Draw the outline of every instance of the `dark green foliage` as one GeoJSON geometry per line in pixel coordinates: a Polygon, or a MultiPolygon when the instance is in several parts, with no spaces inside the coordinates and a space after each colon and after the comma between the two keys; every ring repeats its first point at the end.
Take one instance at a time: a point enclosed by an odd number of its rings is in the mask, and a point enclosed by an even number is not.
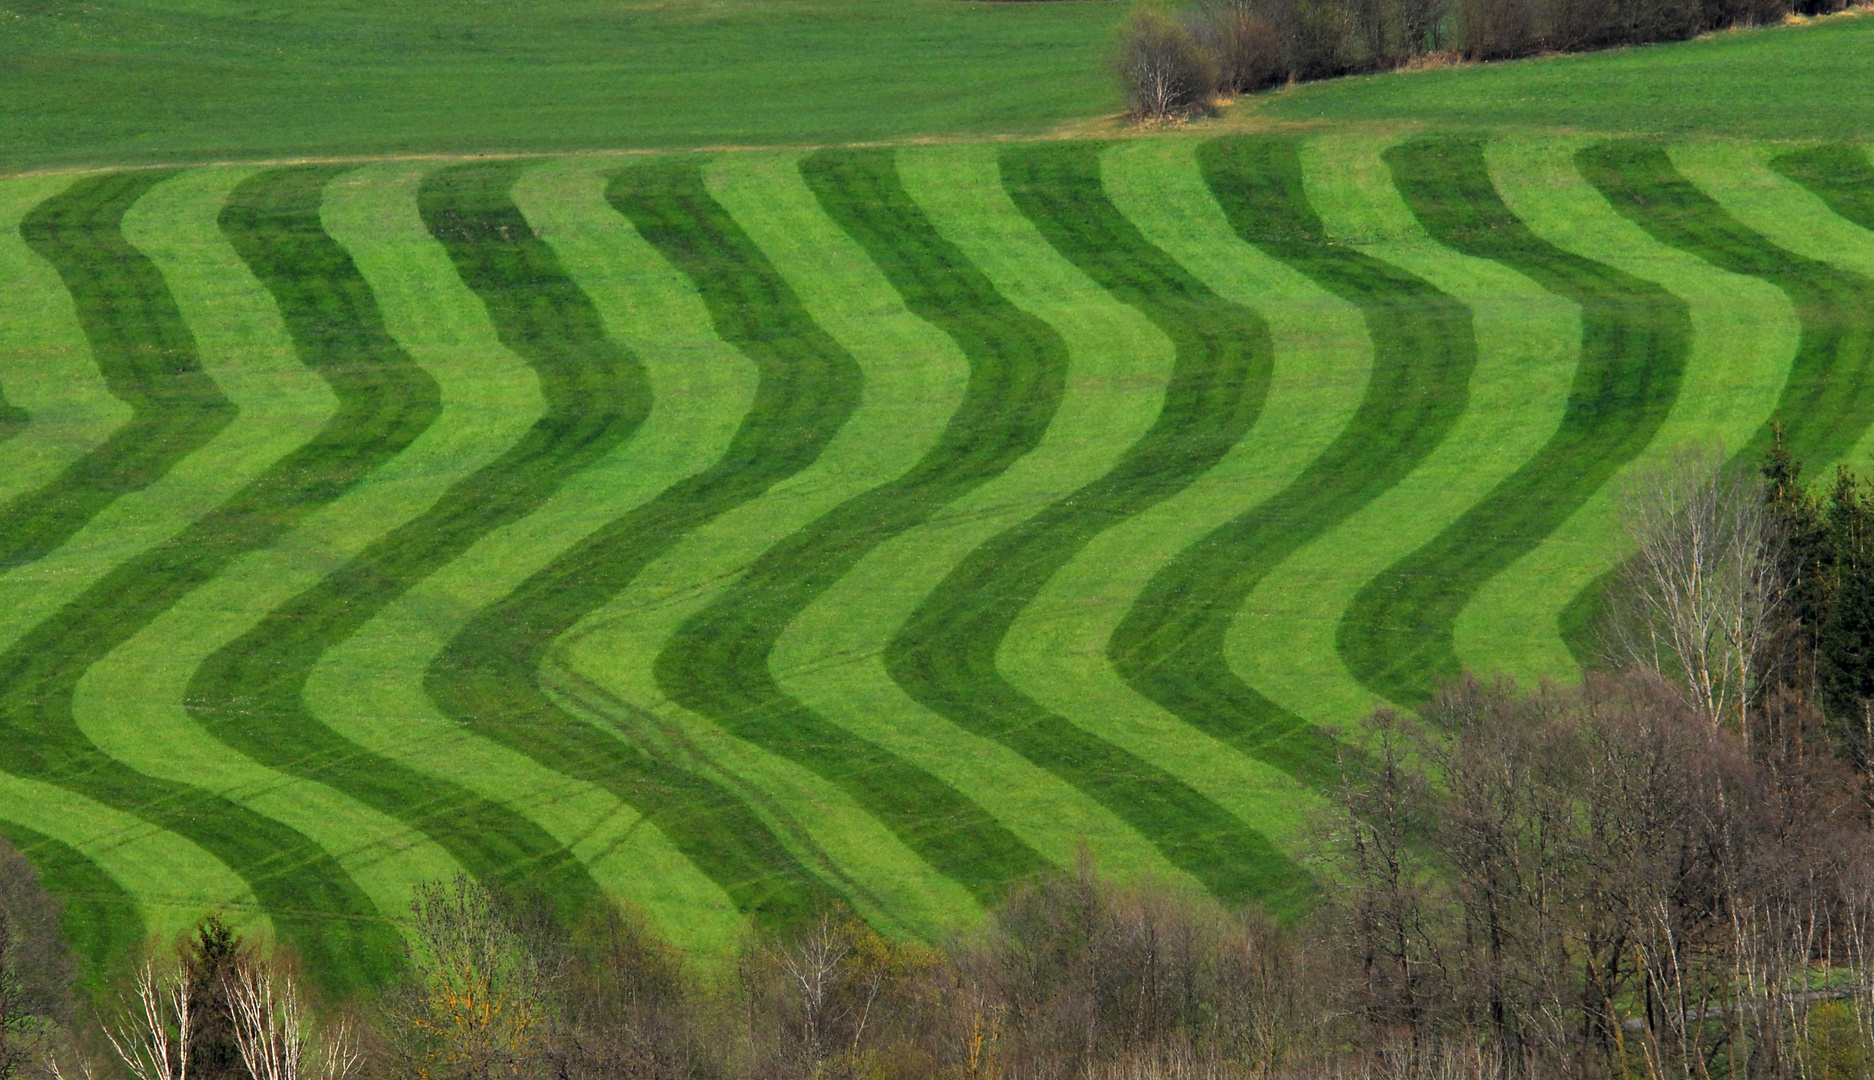
{"type": "Polygon", "coordinates": [[[1821,628],[1818,673],[1825,711],[1851,746],[1855,747],[1864,764],[1874,763],[1874,487],[1840,467],[1830,490],[1825,515],[1833,547],[1833,577],[1829,610],[1821,628]]]}
{"type": "MultiPolygon", "coordinates": [[[[654,663],[659,684],[675,700],[741,737],[817,772],[839,786],[940,872],[961,883],[987,902],[1012,881],[1046,865],[1023,841],[934,775],[820,717],[782,691],[769,672],[768,659],[780,631],[877,545],[929,519],[939,509],[996,476],[1037,444],[1065,389],[1066,349],[1053,329],[1009,304],[955,246],[943,239],[904,192],[888,151],[827,151],[805,160],[801,171],[824,208],[862,246],[915,312],[949,334],[967,356],[971,372],[962,402],[931,449],[904,475],[846,501],[764,552],[733,586],[683,625],[654,663]]],[[[777,330],[848,365],[852,359],[799,308],[777,330]]]]}
{"type": "MultiPolygon", "coordinates": [[[[235,409],[201,367],[195,342],[156,266],[123,238],[120,222],[131,205],[174,171],[152,170],[89,176],[31,210],[19,227],[28,246],[57,270],[71,297],[94,359],[112,394],[131,408],[130,418],[101,444],[77,459],[47,484],[0,507],[0,571],[45,556],[120,495],[147,487],[185,456],[209,442],[233,418],[235,409]]],[[[0,431],[10,415],[0,399],[0,431]]]]}
{"type": "Polygon", "coordinates": [[[1265,838],[1167,772],[1097,737],[1028,698],[998,673],[995,658],[1014,621],[1046,582],[1102,531],[1176,493],[1217,462],[1253,423],[1267,391],[1272,353],[1266,326],[1251,312],[1216,296],[1143,237],[1105,198],[1098,178],[1101,143],[1013,147],[1002,156],[1003,183],[1016,203],[1054,247],[1115,296],[1140,310],[1171,338],[1178,352],[1163,408],[1155,424],[1105,475],[982,545],[954,569],[907,620],[884,654],[888,670],[910,696],[969,731],[997,740],[1089,795],[1152,841],[1173,862],[1225,897],[1257,896],[1281,905],[1292,902],[1302,876],[1265,838]]]}
{"type": "Polygon", "coordinates": [[[622,739],[655,720],[592,690],[594,704],[623,730],[615,734],[573,714],[546,693],[541,666],[547,648],[574,625],[630,585],[640,572],[690,532],[812,464],[859,402],[860,374],[850,358],[799,334],[812,324],[787,285],[756,247],[705,190],[698,161],[668,158],[623,170],[607,188],[607,199],[697,287],[721,336],[752,359],[760,376],[752,407],[720,460],[590,535],[473,619],[434,662],[425,683],[439,707],[472,730],[522,751],[557,771],[601,785],[646,816],[740,907],[762,920],[783,923],[803,919],[824,896],[823,887],[754,814],[737,791],[659,750],[657,738],[622,739]]]}
{"type": "Polygon", "coordinates": [[[25,410],[6,402],[4,388],[0,388],[0,442],[4,442],[23,431],[31,420],[30,414],[25,410]]]}
{"type": "Polygon", "coordinates": [[[1394,148],[1385,155],[1395,180],[1419,220],[1437,240],[1468,255],[1500,261],[1582,307],[1582,350],[1561,424],[1540,450],[1432,540],[1369,582],[1350,605],[1338,629],[1338,646],[1352,673],[1370,688],[1397,703],[1417,706],[1460,673],[1453,638],[1455,620],[1480,587],[1545,538],[1650,442],[1675,401],[1692,338],[1689,309],[1661,287],[1564,251],[1540,239],[1512,215],[1491,185],[1480,139],[1472,136],[1426,137],[1394,148]]]}
{"type": "Polygon", "coordinates": [[[226,925],[218,913],[211,913],[199,922],[193,935],[182,943],[180,953],[191,1013],[190,1052],[188,1074],[183,1080],[250,1080],[251,1076],[244,1064],[235,1037],[235,1021],[227,987],[244,958],[245,946],[242,938],[226,925]]]}
{"type": "MultiPolygon", "coordinates": [[[[1874,421],[1874,280],[1789,252],[1748,229],[1677,173],[1661,145],[1630,139],[1603,143],[1580,151],[1577,166],[1618,211],[1662,242],[1697,255],[1728,272],[1761,278],[1780,288],[1790,299],[1802,324],[1799,346],[1776,406],[1776,418],[1764,424],[1745,447],[1734,448],[1733,467],[1754,461],[1778,444],[1799,460],[1839,461],[1874,421]]],[[[1575,628],[1568,644],[1583,664],[1594,661],[1589,630],[1597,621],[1605,577],[1572,603],[1564,623],[1575,628]]]]}
{"type": "Polygon", "coordinates": [[[1207,182],[1239,236],[1360,308],[1375,349],[1367,390],[1346,428],[1290,485],[1193,544],[1149,583],[1111,640],[1108,654],[1129,684],[1185,721],[1312,784],[1328,783],[1335,771],[1333,746],[1304,721],[1245,684],[1230,668],[1223,651],[1225,633],[1250,592],[1281,561],[1340,523],[1402,479],[1440,442],[1466,406],[1475,348],[1468,308],[1423,280],[1344,245],[1331,243],[1303,193],[1297,139],[1237,138],[1207,142],[1197,154],[1207,182]]]}
{"type": "Polygon", "coordinates": [[[1822,629],[1832,603],[1836,554],[1833,536],[1825,519],[1823,502],[1802,481],[1803,463],[1784,448],[1780,424],[1760,468],[1764,480],[1767,523],[1778,546],[1779,576],[1785,589],[1776,617],[1777,626],[1764,673],[1765,685],[1788,688],[1805,697],[1814,697],[1818,690],[1817,671],[1822,629]]]}
{"type": "Polygon", "coordinates": [[[222,231],[275,298],[302,363],[325,378],[340,406],[323,430],[178,535],[119,565],[0,654],[0,743],[8,746],[8,770],[59,785],[177,833],[204,848],[240,875],[272,914],[277,931],[304,955],[310,972],[336,990],[381,978],[394,954],[395,934],[337,861],[300,833],[216,794],[144,775],[105,755],[86,738],[73,719],[72,695],[86,670],[243,554],[263,548],[407,446],[433,419],[438,409],[437,386],[388,338],[368,289],[346,253],[320,230],[319,195],[335,168],[290,168],[256,175],[238,186],[221,214],[222,231]]]}
{"type": "Polygon", "coordinates": [[[506,805],[366,750],[317,720],[301,699],[307,680],[325,652],[355,633],[400,596],[492,531],[529,514],[574,474],[631,436],[650,408],[642,367],[606,338],[597,312],[562,270],[550,247],[536,237],[507,194],[523,166],[510,161],[447,168],[424,180],[418,208],[464,280],[482,300],[503,342],[534,367],[546,403],[542,416],[499,458],[454,485],[423,513],[379,538],[348,563],[281,606],[204,662],[190,683],[188,706],[206,728],[254,759],[335,788],[429,836],[480,879],[543,891],[569,914],[600,895],[588,873],[544,830],[506,805]]]}
{"type": "Polygon", "coordinates": [[[97,998],[147,936],[139,903],[96,863],[67,844],[13,822],[0,820],[0,836],[9,841],[35,865],[40,885],[59,900],[58,929],[79,965],[78,987],[88,995],[97,998]]]}

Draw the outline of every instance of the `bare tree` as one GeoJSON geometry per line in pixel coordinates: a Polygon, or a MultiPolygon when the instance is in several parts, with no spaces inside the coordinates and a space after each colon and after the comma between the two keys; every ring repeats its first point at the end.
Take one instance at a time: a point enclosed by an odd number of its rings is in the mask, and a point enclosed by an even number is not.
{"type": "Polygon", "coordinates": [[[357,1068],[361,1058],[350,1025],[341,1018],[316,1038],[296,979],[268,962],[255,959],[242,964],[226,976],[225,992],[233,1015],[233,1034],[242,1061],[253,1080],[346,1080],[357,1068]]]}
{"type": "Polygon", "coordinates": [[[188,982],[179,971],[157,972],[154,963],[146,963],[134,981],[134,1000],[125,1003],[124,1016],[115,1024],[105,1024],[104,1034],[134,1080],[184,1080],[190,1067],[191,1043],[195,1028],[188,982]]]}
{"type": "Polygon", "coordinates": [[[1118,70],[1131,114],[1137,120],[1163,120],[1180,116],[1202,106],[1215,88],[1217,77],[1212,62],[1183,26],[1148,8],[1140,8],[1130,16],[1120,32],[1118,70]]]}
{"type": "Polygon", "coordinates": [[[1757,691],[1756,676],[1782,593],[1775,537],[1767,524],[1760,479],[1726,474],[1720,455],[1688,450],[1658,469],[1640,474],[1622,495],[1623,527],[1635,551],[1622,568],[1611,621],[1613,650],[1623,666],[1655,674],[1681,688],[1687,705],[1713,729],[1729,722],[1748,734],[1748,712],[1757,691]]]}

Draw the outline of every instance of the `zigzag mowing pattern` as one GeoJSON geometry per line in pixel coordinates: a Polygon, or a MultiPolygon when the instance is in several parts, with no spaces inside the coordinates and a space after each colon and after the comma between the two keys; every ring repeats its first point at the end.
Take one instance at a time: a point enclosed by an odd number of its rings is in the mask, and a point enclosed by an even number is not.
{"type": "Polygon", "coordinates": [[[128,419],[107,433],[96,393],[67,420],[34,388],[30,416],[0,397],[6,451],[66,444],[0,513],[0,595],[29,598],[0,644],[0,829],[37,862],[94,981],[192,900],[246,893],[333,991],[383,980],[401,960],[387,897],[439,863],[549,897],[570,917],[652,858],[689,876],[682,888],[634,892],[680,941],[693,924],[783,926],[843,900],[890,928],[935,932],[1057,861],[1079,813],[1135,860],[1223,897],[1296,912],[1312,894],[1289,835],[1352,746],[1310,725],[1272,650],[1292,624],[1301,671],[1411,707],[1466,664],[1466,618],[1555,620],[1581,642],[1594,592],[1548,611],[1621,551],[1616,535],[1584,537],[1620,477],[1721,411],[1741,470],[1764,446],[1772,393],[1791,449],[1821,467],[1874,439],[1874,164],[1855,146],[1750,151],[1750,184],[1720,178],[1730,150],[1620,141],[1522,158],[1476,134],[1429,134],[1397,144],[1339,142],[1358,176],[1338,177],[1300,137],[1228,137],[1179,153],[1177,197],[1151,204],[1154,162],[1085,141],[914,159],[880,148],[758,158],[751,169],[684,154],[631,163],[606,176],[512,160],[372,171],[313,165],[183,180],[165,216],[124,216],[175,171],[116,173],[22,189],[19,260],[43,259],[73,299],[21,341],[83,341],[128,419]],[[269,443],[280,456],[155,519],[142,502],[186,501],[259,416],[301,414],[317,383],[225,382],[245,338],[217,334],[203,281],[239,270],[228,253],[180,257],[148,237],[214,237],[199,209],[229,190],[218,227],[248,269],[242,312],[270,300],[296,356],[335,406],[269,443]],[[134,747],[87,673],[124,695],[185,681],[153,645],[185,623],[195,639],[184,705],[134,747]],[[1729,289],[1759,313],[1793,355],[1713,347],[1700,333],[1729,289]],[[1486,425],[1470,394],[1502,403],[1522,357],[1545,363],[1545,401],[1486,425]],[[418,641],[386,697],[335,707],[382,652],[418,641]],[[1266,612],[1285,571],[1304,584],[1352,552],[1346,589],[1266,612]],[[1326,347],[1306,335],[1307,304],[1333,305],[1336,349],[1372,344],[1311,389],[1326,347]],[[252,583],[271,557],[300,575],[221,623],[207,609],[252,583]],[[160,772],[162,739],[201,736],[223,773],[160,772]],[[407,267],[453,273],[449,300],[417,319],[407,267]],[[694,349],[712,387],[741,387],[709,404],[669,399],[694,349]],[[1058,639],[1091,688],[1056,699],[1041,682],[1058,639]],[[1146,525],[1158,546],[1104,592],[1096,579],[1146,525]],[[1411,512],[1414,491],[1443,499],[1382,548],[1375,515],[1411,512]],[[1465,468],[1520,416],[1528,436],[1459,483],[1465,468]],[[1601,215],[1594,243],[1573,240],[1551,206],[1601,215]],[[497,416],[459,402],[482,362],[508,366],[481,385],[497,416]],[[220,882],[164,885],[157,858],[186,861],[220,882]],[[397,256],[360,230],[401,204],[397,256]],[[971,756],[1038,789],[998,799],[971,756]],[[1499,595],[1560,565],[1563,584],[1531,601],[1499,595]],[[411,628],[486,569],[498,571],[423,631],[411,628]],[[327,834],[298,808],[342,805],[355,817],[327,834]],[[138,539],[113,548],[93,534],[141,514],[138,539]],[[572,803],[499,787],[522,771],[572,803]],[[1093,325],[1128,327],[1105,351],[1074,317],[1093,325]],[[867,593],[919,559],[887,603],[867,593]],[[850,615],[855,629],[815,651],[824,629],[850,615]],[[1707,400],[1732,378],[1749,405],[1707,400]],[[1359,215],[1391,222],[1369,244],[1359,215]]]}

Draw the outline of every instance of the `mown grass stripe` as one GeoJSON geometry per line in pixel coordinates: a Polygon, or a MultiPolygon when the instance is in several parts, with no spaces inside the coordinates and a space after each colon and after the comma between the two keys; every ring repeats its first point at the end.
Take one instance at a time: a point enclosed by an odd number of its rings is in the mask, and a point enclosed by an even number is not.
{"type": "Polygon", "coordinates": [[[1824,201],[1835,214],[1866,229],[1874,230],[1874,165],[1865,146],[1837,143],[1806,148],[1777,155],[1769,161],[1772,168],[1806,188],[1824,201]]]}
{"type": "Polygon", "coordinates": [[[620,171],[606,191],[607,198],[663,256],[691,280],[723,337],[753,360],[760,375],[752,406],[720,459],[596,531],[472,620],[433,663],[426,684],[440,707],[478,733],[519,750],[557,771],[601,785],[649,819],[742,909],[764,922],[804,919],[824,896],[821,886],[736,794],[642,741],[631,745],[574,715],[550,697],[540,671],[550,646],[627,586],[688,533],[809,466],[858,404],[858,378],[851,362],[770,330],[799,302],[754,245],[705,189],[699,162],[687,158],[650,161],[620,171]]]}
{"type": "Polygon", "coordinates": [[[1563,249],[1661,285],[1688,303],[1693,332],[1691,350],[1676,403],[1650,445],[1530,552],[1483,585],[1454,625],[1458,657],[1474,671],[1502,671],[1527,680],[1543,676],[1571,680],[1579,671],[1562,633],[1569,605],[1624,553],[1613,496],[1622,477],[1654,466],[1688,443],[1742,445],[1770,414],[1795,350],[1800,327],[1786,297],[1769,283],[1724,272],[1701,259],[1660,243],[1617,212],[1581,176],[1572,157],[1585,140],[1547,136],[1497,138],[1484,149],[1495,187],[1509,209],[1539,237],[1563,249]]]}
{"type": "Polygon", "coordinates": [[[705,167],[705,187],[762,252],[813,321],[852,356],[864,381],[861,403],[810,467],[700,528],[646,571],[624,594],[568,637],[560,670],[609,696],[614,723],[635,717],[635,730],[686,756],[736,790],[802,861],[883,932],[932,938],[981,918],[982,907],[966,888],[935,870],[843,789],[812,770],[744,739],[670,699],[656,680],[656,661],[682,625],[721,595],[768,549],[843,503],[911,469],[940,436],[968,384],[968,361],[948,335],[912,313],[860,245],[828,215],[800,172],[799,152],[721,155],[705,167]]]}
{"type": "Polygon", "coordinates": [[[1561,423],[1543,447],[1436,537],[1363,587],[1339,625],[1338,646],[1350,669],[1366,685],[1400,705],[1417,706],[1462,669],[1452,640],[1455,620],[1480,586],[1541,541],[1652,441],[1675,401],[1691,343],[1690,314],[1684,302],[1657,285],[1557,248],[1530,232],[1496,196],[1477,136],[1424,137],[1389,149],[1384,157],[1413,213],[1437,241],[1466,254],[1502,263],[1581,306],[1581,355],[1561,423]]]}
{"type": "MultiPolygon", "coordinates": [[[[374,751],[506,803],[547,830],[587,866],[600,888],[645,910],[675,943],[704,955],[725,955],[743,932],[743,918],[728,898],[639,813],[599,786],[552,771],[529,756],[483,738],[443,714],[424,689],[425,671],[472,618],[589,534],[719,457],[753,395],[753,366],[714,336],[707,312],[687,281],[664,261],[602,197],[612,164],[572,159],[523,170],[510,194],[513,201],[603,319],[606,335],[644,363],[653,402],[637,433],[567,480],[531,514],[495,530],[397,598],[369,623],[328,651],[307,682],[304,699],[315,716],[374,751]]],[[[505,353],[478,298],[457,280],[417,213],[421,166],[388,164],[350,175],[357,187],[336,189],[326,202],[327,225],[359,261],[400,341],[419,358],[471,353],[470,377],[505,353]],[[436,261],[454,290],[434,288],[436,261]]],[[[510,355],[508,361],[534,384],[531,370],[510,355]]]]}
{"type": "Polygon", "coordinates": [[[1105,194],[1144,236],[1221,296],[1256,310],[1270,326],[1274,359],[1269,395],[1254,425],[1220,462],[1175,495],[1103,531],[1046,583],[1013,624],[996,660],[1008,679],[1042,704],[1172,772],[1290,852],[1320,803],[1289,775],[1184,723],[1127,685],[1106,654],[1107,642],[1149,580],[1190,544],[1287,485],[1338,433],[1358,406],[1373,354],[1358,310],[1237,237],[1213,199],[1194,160],[1195,140],[1167,139],[1116,142],[1102,156],[1101,179],[1105,194]]]}
{"type": "Polygon", "coordinates": [[[370,330],[368,295],[344,277],[349,264],[317,227],[316,204],[324,170],[286,170],[243,186],[251,198],[232,202],[221,220],[232,242],[275,294],[304,361],[328,379],[341,400],[341,411],[327,428],[182,533],[117,567],[0,653],[0,730],[13,750],[8,767],[20,775],[41,778],[134,814],[195,841],[239,873],[272,915],[277,930],[300,949],[320,978],[333,987],[353,986],[394,960],[394,936],[340,865],[303,835],[215,794],[141,774],[102,754],[74,724],[72,696],[83,673],[188,592],[214,577],[238,555],[268,542],[326,495],[342,488],[359,456],[353,440],[362,421],[390,422],[393,435],[425,422],[421,372],[413,380],[384,349],[353,352],[347,331],[370,330]],[[283,194],[299,201],[293,239],[256,236],[252,228],[254,194],[283,194]],[[399,391],[414,391],[415,406],[407,409],[399,391]],[[295,267],[313,280],[291,278],[295,267]]]}
{"type": "Polygon", "coordinates": [[[205,445],[231,421],[236,410],[202,368],[193,337],[156,267],[124,239],[119,225],[130,206],[174,171],[149,170],[103,174],[79,180],[26,213],[17,231],[32,250],[56,269],[70,295],[94,358],[112,393],[131,408],[127,422],[41,487],[0,507],[0,571],[45,557],[118,496],[147,487],[182,458],[205,445]]]}
{"type": "MultiPolygon", "coordinates": [[[[949,334],[970,361],[970,375],[963,399],[935,443],[904,473],[833,508],[763,553],[731,588],[681,626],[656,663],[658,682],[671,699],[744,739],[811,769],[840,786],[933,867],[988,902],[1012,881],[1047,865],[1026,843],[942,780],[881,745],[860,737],[803,706],[775,683],[768,661],[781,630],[877,545],[923,522],[943,506],[999,474],[1038,443],[1060,401],[1067,362],[1065,345],[1048,325],[1009,304],[955,246],[941,237],[903,191],[889,150],[824,151],[803,160],[800,171],[824,210],[863,248],[913,312],[949,334]]],[[[783,331],[841,356],[845,352],[800,308],[783,331]]]]}
{"type": "Polygon", "coordinates": [[[1003,185],[1011,199],[1052,246],[1095,282],[1151,319],[1175,346],[1174,365],[1157,420],[1103,475],[974,550],[913,612],[885,652],[886,668],[913,698],[967,730],[995,739],[1084,792],[1154,843],[1168,860],[1220,895],[1281,898],[1302,876],[1261,836],[1172,774],[1044,708],[1010,684],[997,669],[996,654],[1016,617],[1046,581],[1101,530],[1174,494],[1221,457],[1252,423],[1266,393],[1271,362],[1267,328],[1253,313],[1218,297],[1146,241],[1103,197],[1099,176],[1100,144],[1007,148],[999,158],[1003,185]]]}
{"type": "Polygon", "coordinates": [[[80,966],[78,986],[90,996],[102,1000],[113,979],[145,941],[148,931],[136,899],[98,864],[67,843],[0,816],[0,832],[33,863],[42,886],[61,901],[60,930],[80,966]]]}
{"type": "Polygon", "coordinates": [[[600,890],[583,867],[549,833],[498,800],[369,750],[317,720],[302,697],[308,677],[326,651],[353,634],[408,589],[456,557],[487,532],[533,512],[565,480],[632,435],[649,407],[641,367],[606,337],[597,314],[507,197],[521,166],[504,162],[454,167],[432,175],[422,185],[417,201],[426,226],[447,252],[461,278],[480,298],[503,343],[531,364],[545,398],[545,412],[495,459],[460,479],[417,516],[380,537],[340,568],[282,605],[202,664],[190,685],[189,709],[204,726],[246,754],[285,772],[338,789],[430,838],[474,874],[548,896],[568,916],[597,899],[600,890]]]}
{"type": "Polygon", "coordinates": [[[879,544],[785,628],[769,661],[777,681],[788,693],[835,722],[914,761],[1000,820],[1051,863],[1071,867],[1083,845],[1099,852],[1103,872],[1124,879],[1151,877],[1197,886],[1148,841],[1091,797],[1002,744],[968,731],[916,702],[891,677],[881,657],[885,645],[933,588],[980,544],[1106,471],[1148,426],[1161,403],[1174,348],[1151,322],[1098,287],[1050,246],[1002,190],[994,146],[901,148],[894,154],[900,183],[940,235],[959,249],[1008,302],[1051,325],[1067,346],[1068,366],[1060,404],[1037,446],[995,477],[941,508],[926,522],[879,544]]]}
{"type": "MultiPolygon", "coordinates": [[[[1623,139],[1591,146],[1576,155],[1584,176],[1602,192],[1612,206],[1662,242],[1690,252],[1727,271],[1768,281],[1784,291],[1794,305],[1802,324],[1802,337],[1776,410],[1787,450],[1806,461],[1831,462],[1840,459],[1874,421],[1874,280],[1794,253],[1755,233],[1678,173],[1661,144],[1623,139]]],[[[1727,447],[1741,467],[1756,460],[1772,439],[1772,425],[1766,422],[1745,446],[1727,447]]]]}
{"type": "MultiPolygon", "coordinates": [[[[1680,172],[1751,230],[1797,254],[1864,277],[1874,278],[1874,198],[1861,197],[1855,183],[1874,183],[1874,170],[1865,170],[1866,158],[1850,158],[1846,164],[1852,170],[1857,159],[1864,168],[1845,177],[1846,200],[1824,199],[1803,182],[1779,171],[1775,162],[1787,152],[1772,145],[1729,140],[1712,140],[1671,146],[1669,156],[1680,172]],[[1858,221],[1839,215],[1838,208],[1863,215],[1858,221]]],[[[1874,427],[1868,428],[1840,460],[1852,463],[1866,462],[1874,453],[1874,427]]],[[[1812,463],[1811,468],[1825,468],[1834,463],[1812,463]]]]}
{"type": "MultiPolygon", "coordinates": [[[[196,723],[184,706],[189,679],[203,661],[343,558],[343,541],[316,527],[349,499],[316,513],[270,548],[243,556],[203,586],[187,593],[85,672],[74,692],[72,714],[82,733],[106,753],[141,773],[214,791],[303,834],[347,868],[381,913],[405,910],[411,882],[453,875],[458,868],[451,859],[405,827],[332,789],[275,771],[227,746],[196,723]]],[[[125,218],[125,235],[157,264],[197,338],[205,364],[243,411],[216,446],[246,425],[269,420],[276,450],[260,467],[316,435],[332,404],[330,391],[318,377],[293,361],[293,345],[274,302],[231,245],[217,220],[230,192],[258,170],[208,169],[186,172],[150,191],[125,218]]],[[[189,458],[158,486],[170,485],[215,447],[189,458]]]]}
{"type": "Polygon", "coordinates": [[[0,280],[7,284],[0,292],[0,379],[10,400],[28,420],[17,439],[0,448],[0,506],[48,482],[73,461],[99,446],[129,415],[129,407],[112,395],[93,360],[73,301],[54,269],[31,251],[17,228],[28,211],[71,185],[73,176],[43,176],[0,180],[0,280]]]}
{"type": "Polygon", "coordinates": [[[1224,637],[1225,660],[1247,684],[1294,715],[1318,727],[1343,728],[1384,701],[1350,672],[1336,645],[1337,628],[1362,587],[1454,521],[1538,450],[1559,424],[1579,351],[1579,308],[1505,266],[1459,253],[1436,242],[1422,227],[1395,186],[1382,154],[1397,138],[1383,133],[1347,134],[1311,138],[1300,150],[1304,189],[1330,242],[1341,243],[1419,277],[1465,306],[1470,314],[1476,359],[1467,386],[1469,401],[1442,441],[1396,484],[1282,561],[1256,584],[1224,637]]]}
{"type": "Polygon", "coordinates": [[[1438,444],[1465,408],[1475,352],[1469,313],[1460,303],[1414,275],[1341,244],[1331,244],[1303,191],[1298,141],[1287,138],[1218,139],[1199,148],[1198,159],[1213,193],[1240,237],[1361,308],[1376,355],[1365,395],[1349,425],[1290,486],[1206,536],[1153,579],[1115,633],[1108,653],[1130,684],[1182,719],[1313,784],[1326,781],[1332,770],[1332,751],[1308,723],[1247,685],[1228,665],[1224,641],[1239,608],[1261,579],[1292,553],[1340,523],[1402,479],[1438,444]]]}

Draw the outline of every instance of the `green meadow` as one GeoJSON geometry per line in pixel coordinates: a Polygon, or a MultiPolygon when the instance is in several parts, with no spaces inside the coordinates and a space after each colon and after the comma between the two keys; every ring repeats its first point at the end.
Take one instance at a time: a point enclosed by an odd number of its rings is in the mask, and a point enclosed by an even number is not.
{"type": "Polygon", "coordinates": [[[1017,883],[1091,852],[1106,870],[1299,913],[1313,891],[1305,854],[1359,717],[1380,703],[1411,710],[1462,670],[1573,680],[1586,662],[1596,585],[1623,555],[1615,498],[1625,478],[1698,444],[1752,463],[1777,425],[1814,474],[1874,453],[1874,177],[1860,95],[1831,93],[1774,125],[1775,93],[1717,94],[1781,56],[1789,94],[1848,77],[1874,20],[1846,19],[1644,50],[1304,86],[1236,104],[1223,118],[1148,137],[1018,138],[1110,109],[1102,61],[1117,6],[902,3],[458,9],[433,18],[393,2],[347,15],[203,3],[162,9],[0,1],[14,88],[1,130],[0,353],[0,828],[38,862],[93,973],[212,909],[292,944],[333,990],[373,984],[394,971],[410,887],[458,871],[544,896],[565,915],[612,897],[704,955],[839,902],[891,934],[932,939],[972,922],[1017,883]],[[1605,112],[1640,62],[1698,91],[1605,112]],[[74,78],[112,102],[69,124],[52,88],[74,78]],[[642,149],[744,142],[767,148],[658,154],[642,149]],[[157,77],[143,61],[195,42],[157,77]]]}

